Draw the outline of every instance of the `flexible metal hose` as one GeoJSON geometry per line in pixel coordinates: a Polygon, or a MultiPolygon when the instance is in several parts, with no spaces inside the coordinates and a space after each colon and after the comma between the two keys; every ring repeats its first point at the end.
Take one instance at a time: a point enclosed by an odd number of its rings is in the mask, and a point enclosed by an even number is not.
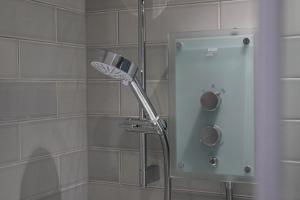
{"type": "Polygon", "coordinates": [[[166,133],[164,133],[159,135],[163,151],[164,163],[164,200],[171,200],[171,195],[172,191],[171,186],[170,169],[170,151],[168,139],[166,133]]]}
{"type": "Polygon", "coordinates": [[[143,107],[153,125],[156,127],[157,133],[159,135],[163,151],[164,161],[164,187],[165,185],[164,192],[164,200],[171,200],[171,189],[170,168],[170,149],[168,139],[166,132],[166,128],[167,128],[165,121],[161,119],[160,118],[156,112],[152,104],[141,85],[138,79],[134,78],[130,83],[132,89],[135,95],[140,103],[143,107]]]}

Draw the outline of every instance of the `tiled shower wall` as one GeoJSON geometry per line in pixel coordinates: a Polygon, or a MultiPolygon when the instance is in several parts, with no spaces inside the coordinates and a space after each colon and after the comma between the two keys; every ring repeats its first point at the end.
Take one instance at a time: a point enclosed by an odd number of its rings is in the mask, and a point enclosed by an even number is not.
{"type": "MultiPolygon", "coordinates": [[[[119,124],[128,117],[138,116],[138,103],[129,88],[123,86],[117,81],[105,77],[88,66],[87,70],[88,76],[88,134],[89,156],[89,200],[107,199],[114,200],[125,200],[129,199],[136,200],[144,199],[163,200],[162,180],[152,184],[150,188],[145,190],[138,187],[138,157],[139,137],[133,133],[126,133],[123,129],[119,128],[119,124]]],[[[156,108],[162,116],[168,117],[168,63],[167,36],[171,32],[194,31],[239,28],[255,28],[255,0],[228,1],[210,0],[146,0],[146,31],[147,47],[146,51],[147,71],[147,91],[156,108]]],[[[103,49],[109,49],[121,53],[137,63],[137,0],[87,0],[87,28],[88,62],[97,56],[103,56],[103,49]]],[[[174,200],[200,199],[211,200],[224,199],[224,185],[218,182],[202,180],[189,181],[179,177],[173,179],[174,193],[174,200]]],[[[160,144],[157,138],[149,138],[149,148],[151,152],[149,156],[149,164],[159,163],[162,168],[162,158],[160,144]]],[[[240,183],[233,186],[236,199],[252,199],[254,193],[252,184],[244,184],[240,183]]]]}
{"type": "MultiPolygon", "coordinates": [[[[158,200],[163,198],[162,180],[152,184],[151,188],[145,190],[138,188],[138,135],[126,132],[118,126],[125,118],[138,116],[138,105],[130,90],[122,86],[119,82],[106,78],[88,67],[86,72],[85,15],[84,0],[0,0],[0,199],[11,200],[29,199],[74,200],[86,200],[88,191],[90,200],[108,199],[113,200],[131,199],[135,200],[148,199],[158,200]],[[86,73],[88,77],[88,101],[86,101],[86,73]],[[88,105],[88,122],[86,126],[86,105],[88,105]],[[89,146],[89,158],[87,163],[87,141],[89,146]],[[89,133],[86,139],[86,127],[89,133]]],[[[255,28],[255,17],[254,0],[225,1],[209,0],[147,0],[147,67],[148,93],[162,116],[168,117],[167,33],[172,32],[235,28],[255,28]]],[[[285,10],[283,46],[286,54],[283,66],[282,84],[284,89],[283,126],[284,151],[283,164],[285,171],[285,200],[299,199],[300,148],[298,147],[300,123],[299,95],[300,83],[299,57],[296,53],[300,51],[299,0],[285,0],[285,10]]],[[[121,53],[137,62],[137,19],[136,0],[87,0],[88,60],[101,54],[101,49],[108,48],[121,53]]],[[[221,183],[202,180],[189,181],[179,177],[173,180],[175,200],[199,199],[208,200],[224,199],[224,188],[221,183]]],[[[235,199],[253,199],[253,184],[234,184],[235,199]]],[[[149,138],[149,164],[162,162],[160,146],[156,138],[149,138]]]]}
{"type": "Polygon", "coordinates": [[[298,142],[300,141],[300,105],[299,107],[300,97],[299,93],[300,89],[300,68],[299,64],[300,36],[300,25],[299,27],[300,14],[298,10],[300,7],[300,1],[296,0],[287,0],[282,2],[284,2],[282,42],[283,42],[282,50],[283,56],[283,61],[281,82],[282,86],[282,100],[283,104],[282,111],[282,118],[283,130],[282,134],[283,142],[283,161],[282,161],[284,173],[284,180],[282,184],[284,187],[284,200],[290,200],[294,199],[296,200],[300,198],[299,182],[300,178],[300,147],[298,142]]]}
{"type": "Polygon", "coordinates": [[[85,29],[85,7],[84,0],[0,0],[0,7],[0,200],[38,199],[49,200],[87,200],[87,166],[86,111],[86,60],[85,29]]]}

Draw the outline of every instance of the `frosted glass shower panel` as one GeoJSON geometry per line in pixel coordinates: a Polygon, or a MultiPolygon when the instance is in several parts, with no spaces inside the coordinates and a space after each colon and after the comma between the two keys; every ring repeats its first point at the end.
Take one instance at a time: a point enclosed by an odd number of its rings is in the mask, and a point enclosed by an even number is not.
{"type": "Polygon", "coordinates": [[[170,123],[172,170],[173,175],[182,175],[217,176],[226,179],[231,179],[235,177],[252,177],[254,174],[254,131],[253,108],[253,35],[249,34],[235,35],[223,35],[200,37],[178,37],[174,36],[170,41],[170,123]]]}

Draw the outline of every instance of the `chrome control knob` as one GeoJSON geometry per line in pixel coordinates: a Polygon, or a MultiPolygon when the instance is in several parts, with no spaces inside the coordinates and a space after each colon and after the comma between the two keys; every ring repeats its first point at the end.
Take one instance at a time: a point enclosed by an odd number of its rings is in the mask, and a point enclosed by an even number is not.
{"type": "Polygon", "coordinates": [[[216,93],[209,91],[210,92],[205,92],[201,97],[200,101],[203,109],[207,111],[213,111],[217,110],[221,103],[221,99],[219,94],[217,93],[216,93]]]}
{"type": "Polygon", "coordinates": [[[220,128],[216,126],[208,126],[201,129],[200,142],[206,146],[211,148],[215,147],[220,144],[222,135],[220,128]]]}

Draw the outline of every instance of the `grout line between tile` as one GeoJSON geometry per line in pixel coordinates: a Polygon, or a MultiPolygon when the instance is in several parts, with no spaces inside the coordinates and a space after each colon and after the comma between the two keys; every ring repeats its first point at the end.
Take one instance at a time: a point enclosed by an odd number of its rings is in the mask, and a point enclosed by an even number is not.
{"type": "MultiPolygon", "coordinates": [[[[41,41],[37,40],[17,39],[21,42],[31,43],[45,45],[45,46],[47,45],[51,46],[49,45],[60,47],[67,47],[72,48],[85,49],[86,47],[85,45],[81,45],[77,44],[60,42],[41,41]]],[[[3,37],[0,36],[1,39],[5,39],[7,38],[3,37]]],[[[10,39],[9,37],[8,39],[10,39]]]]}
{"type": "Polygon", "coordinates": [[[87,149],[83,148],[80,149],[79,147],[77,148],[78,147],[71,149],[70,149],[63,152],[51,153],[53,154],[47,155],[39,156],[31,158],[29,158],[25,157],[25,159],[21,158],[22,159],[18,162],[12,162],[4,163],[0,165],[0,169],[4,169],[12,167],[14,167],[30,163],[36,162],[47,159],[52,158],[57,158],[57,157],[70,154],[85,151],[87,151],[87,149]]]}
{"type": "MultiPolygon", "coordinates": [[[[126,47],[131,48],[138,48],[138,47],[137,43],[119,43],[119,45],[115,44],[99,44],[87,45],[88,50],[89,49],[106,48],[128,48],[126,47]]],[[[146,42],[146,46],[148,47],[155,46],[168,46],[168,43],[163,41],[159,42],[153,42],[150,41],[146,42]]]]}
{"type": "Polygon", "coordinates": [[[16,128],[17,126],[18,135],[18,139],[19,151],[18,154],[19,152],[18,158],[19,156],[18,161],[19,162],[23,161],[22,160],[22,146],[23,148],[22,141],[22,136],[20,126],[20,124],[17,124],[16,128]]]}
{"type": "Polygon", "coordinates": [[[61,109],[59,105],[60,103],[59,104],[60,99],[59,94],[59,83],[57,82],[55,83],[56,93],[56,112],[57,118],[60,118],[60,109],[61,109]]]}
{"type": "Polygon", "coordinates": [[[20,64],[21,60],[21,42],[22,41],[18,40],[18,54],[17,59],[18,71],[17,74],[18,72],[17,77],[18,78],[20,79],[21,77],[21,62],[20,64]]]}
{"type": "Polygon", "coordinates": [[[119,173],[118,178],[118,183],[121,184],[121,170],[122,172],[121,166],[122,168],[121,161],[121,151],[119,151],[118,153],[119,159],[118,157],[119,161],[118,172],[119,173]]]}
{"type": "Polygon", "coordinates": [[[57,7],[53,8],[55,9],[54,13],[54,17],[55,29],[55,42],[58,43],[58,11],[57,7]]]}
{"type": "MultiPolygon", "coordinates": [[[[89,146],[88,149],[90,151],[104,151],[117,152],[121,151],[119,152],[124,152],[139,153],[139,149],[137,148],[130,148],[114,147],[103,147],[93,146],[89,146]]],[[[163,153],[162,150],[156,150],[148,149],[148,152],[154,154],[159,154],[163,153]]]]}
{"type": "Polygon", "coordinates": [[[218,5],[218,29],[221,30],[222,28],[221,24],[222,22],[221,13],[222,15],[221,11],[222,13],[221,6],[222,6],[221,3],[222,5],[222,0],[219,0],[218,5]]]}
{"type": "Polygon", "coordinates": [[[62,5],[50,3],[40,0],[26,0],[29,2],[37,4],[42,6],[57,7],[57,8],[71,12],[77,13],[79,14],[83,14],[85,13],[85,9],[81,9],[68,7],[62,5]]]}
{"type": "Polygon", "coordinates": [[[293,35],[282,35],[281,37],[284,39],[300,39],[300,34],[297,34],[293,35]]]}
{"type": "Polygon", "coordinates": [[[288,164],[293,164],[300,165],[300,161],[294,160],[282,160],[281,163],[288,164]]]}
{"type": "MultiPolygon", "coordinates": [[[[181,193],[188,193],[198,195],[209,196],[213,196],[213,197],[217,196],[220,197],[224,197],[225,193],[221,192],[214,192],[202,190],[196,190],[185,188],[181,189],[177,188],[175,188],[171,191],[181,193]]],[[[111,182],[96,180],[91,180],[90,179],[89,184],[96,185],[105,185],[109,186],[109,185],[114,187],[133,188],[140,190],[141,189],[138,185],[122,183],[123,184],[119,184],[115,182],[111,182]]],[[[237,194],[239,195],[234,195],[234,197],[246,198],[246,199],[250,198],[251,200],[254,196],[247,195],[243,195],[237,194]]],[[[148,189],[153,190],[163,190],[163,188],[162,187],[154,186],[149,186],[148,189]]],[[[146,190],[144,189],[143,189],[141,190],[146,190]]]]}
{"type": "MultiPolygon", "coordinates": [[[[149,7],[146,6],[145,10],[162,9],[170,8],[187,7],[198,5],[210,5],[218,3],[219,0],[209,1],[211,0],[204,0],[206,1],[201,1],[189,3],[175,4],[166,4],[168,5],[163,4],[151,5],[153,6],[149,7]]],[[[137,7],[130,7],[128,8],[120,8],[110,9],[106,9],[91,11],[86,11],[86,14],[89,15],[93,15],[105,13],[116,12],[124,12],[133,11],[137,11],[137,7]]],[[[246,0],[235,0],[238,1],[248,1],[246,0]]]]}
{"type": "Polygon", "coordinates": [[[120,25],[119,22],[120,24],[120,14],[121,13],[117,12],[117,17],[116,21],[117,19],[116,25],[117,39],[116,37],[117,41],[116,43],[119,45],[120,41],[120,31],[119,33],[120,29],[119,31],[120,27],[119,29],[120,25]]]}
{"type": "Polygon", "coordinates": [[[87,181],[83,182],[81,182],[74,184],[73,184],[69,186],[64,187],[60,190],[63,192],[73,189],[78,188],[76,187],[80,187],[86,185],[87,185],[87,181]]]}
{"type": "Polygon", "coordinates": [[[52,84],[57,82],[60,83],[85,83],[86,80],[82,79],[64,79],[66,80],[58,79],[41,79],[23,78],[0,78],[0,83],[52,83],[52,84]]]}
{"type": "Polygon", "coordinates": [[[36,118],[26,119],[16,120],[4,121],[0,121],[0,126],[10,125],[21,124],[33,123],[40,122],[48,121],[59,120],[65,120],[77,118],[83,118],[88,117],[84,114],[80,115],[75,115],[63,116],[57,117],[57,115],[53,115],[45,117],[36,118]]]}
{"type": "Polygon", "coordinates": [[[61,42],[56,42],[56,39],[52,40],[43,39],[37,38],[28,37],[15,35],[14,36],[10,35],[0,34],[0,38],[3,39],[19,40],[23,41],[36,42],[44,43],[55,44],[57,45],[58,44],[69,46],[76,46],[81,47],[83,48],[87,46],[84,44],[75,43],[61,42]]]}
{"type": "Polygon", "coordinates": [[[57,167],[58,181],[60,187],[62,188],[62,177],[61,170],[62,172],[61,167],[61,158],[59,155],[57,158],[57,167]]]}
{"type": "Polygon", "coordinates": [[[121,85],[121,81],[119,84],[119,97],[118,102],[119,100],[118,104],[119,108],[119,113],[118,113],[120,117],[121,115],[121,100],[122,102],[121,93],[121,87],[122,89],[121,85]]]}
{"type": "Polygon", "coordinates": [[[281,77],[283,78],[279,78],[283,81],[300,81],[300,77],[291,78],[287,77],[281,77]]]}
{"type": "Polygon", "coordinates": [[[299,124],[300,120],[300,119],[283,119],[280,121],[285,122],[298,122],[299,124]]]}

